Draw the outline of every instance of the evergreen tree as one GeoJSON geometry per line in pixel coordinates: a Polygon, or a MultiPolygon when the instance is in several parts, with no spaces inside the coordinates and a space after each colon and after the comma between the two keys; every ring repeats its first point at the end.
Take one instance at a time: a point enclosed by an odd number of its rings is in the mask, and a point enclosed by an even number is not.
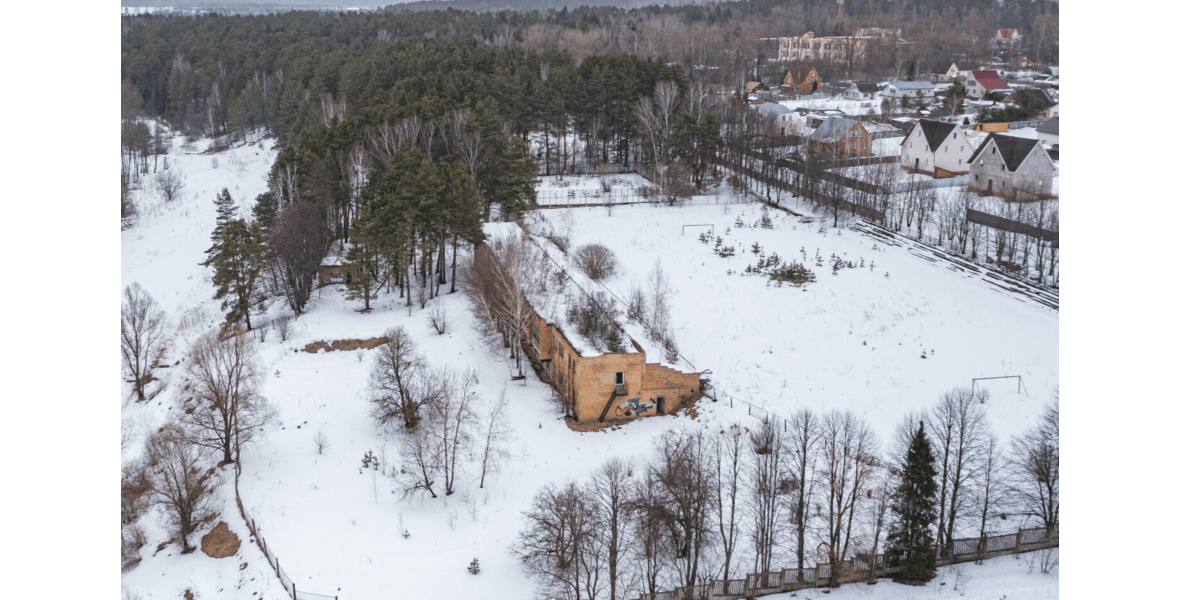
{"type": "Polygon", "coordinates": [[[935,504],[937,488],[935,478],[934,458],[929,440],[924,431],[924,424],[920,423],[919,428],[912,438],[901,475],[901,480],[890,507],[897,520],[887,536],[885,553],[886,565],[902,567],[894,577],[895,581],[911,584],[923,584],[935,576],[936,558],[934,538],[931,530],[936,517],[935,504]]]}
{"type": "Polygon", "coordinates": [[[214,299],[222,301],[221,307],[226,313],[226,322],[230,325],[245,322],[247,329],[252,329],[250,313],[265,300],[258,280],[263,261],[261,228],[255,223],[249,224],[242,218],[227,222],[221,233],[220,241],[215,241],[215,252],[206,263],[214,268],[213,282],[216,289],[214,299]]]}
{"type": "Polygon", "coordinates": [[[381,239],[377,223],[372,214],[372,206],[364,206],[358,219],[353,222],[351,235],[352,245],[345,256],[345,263],[348,274],[346,281],[347,300],[364,300],[364,312],[371,310],[370,302],[378,297],[377,293],[384,281],[381,257],[381,239]]]}
{"type": "Polygon", "coordinates": [[[204,266],[209,266],[219,252],[227,225],[237,218],[237,208],[227,188],[224,189],[216,195],[215,202],[217,214],[215,227],[211,235],[213,244],[206,252],[207,259],[199,265],[204,266]]]}
{"type": "Polygon", "coordinates": [[[514,215],[535,205],[537,176],[540,167],[529,153],[528,146],[522,139],[514,137],[508,144],[507,149],[498,164],[495,179],[495,190],[491,201],[500,203],[502,216],[514,215]]]}

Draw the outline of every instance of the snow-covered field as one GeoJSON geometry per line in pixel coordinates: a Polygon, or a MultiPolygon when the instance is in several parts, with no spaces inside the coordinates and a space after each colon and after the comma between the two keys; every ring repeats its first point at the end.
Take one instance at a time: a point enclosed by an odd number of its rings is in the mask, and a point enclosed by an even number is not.
{"type": "MultiPolygon", "coordinates": [[[[463,293],[443,296],[451,327],[444,336],[429,328],[423,311],[409,310],[395,297],[381,297],[365,315],[335,287],[319,290],[285,343],[273,331],[260,346],[266,380],[261,391],[278,409],[281,422],[270,428],[261,442],[242,451],[241,494],[246,507],[298,589],[353,600],[385,598],[531,598],[532,585],[508,550],[531,498],[543,483],[583,478],[610,456],[643,460],[656,434],[688,417],[645,418],[613,431],[580,434],[565,427],[546,387],[534,377],[512,382],[508,365],[487,352],[476,337],[463,293]],[[476,369],[485,405],[504,391],[509,399],[507,417],[515,431],[510,461],[480,490],[476,466],[470,463],[453,497],[400,500],[396,472],[397,437],[380,431],[369,414],[365,392],[373,351],[301,352],[310,341],[373,337],[396,325],[404,325],[431,364],[476,369]],[[379,459],[377,468],[362,468],[362,459],[369,450],[379,459]],[[329,445],[320,455],[312,439],[321,431],[329,445]],[[478,556],[484,571],[472,576],[465,567],[478,556]]],[[[750,229],[762,211],[724,195],[698,198],[684,207],[639,206],[542,211],[549,223],[566,220],[574,246],[594,240],[613,248],[623,261],[623,272],[605,284],[621,296],[633,281],[644,281],[658,259],[673,281],[672,323],[682,355],[700,370],[710,369],[722,401],[700,403],[698,423],[754,422],[744,401],[782,415],[806,405],[818,410],[847,407],[868,420],[884,441],[905,412],[923,408],[952,386],[971,386],[971,378],[1021,374],[1028,393],[1017,393],[1014,380],[988,382],[988,414],[1002,438],[1026,428],[1058,383],[1058,313],[1020,302],[901,251],[877,246],[857,233],[771,211],[772,229],[750,229]],[[818,279],[804,289],[767,287],[765,277],[743,275],[754,241],[786,262],[804,257],[818,279]],[[711,224],[736,256],[722,259],[698,240],[702,224],[711,224]],[[866,266],[831,272],[831,254],[866,266]]],[[[245,212],[262,190],[275,153],[271,140],[256,140],[215,156],[175,150],[169,161],[188,178],[183,198],[167,208],[141,200],[141,223],[122,233],[122,284],[138,282],[167,309],[174,333],[168,361],[181,360],[193,338],[221,322],[208,271],[200,266],[214,223],[213,195],[226,186],[245,212]]],[[[142,563],[122,576],[123,588],[144,598],[178,598],[188,588],[199,598],[283,598],[283,590],[239,518],[229,485],[222,487],[222,516],[244,542],[236,557],[214,560],[199,552],[181,556],[176,543],[155,551],[167,537],[154,513],[144,518],[148,539],[142,563]]],[[[1057,597],[1058,578],[1029,573],[1016,558],[1001,558],[981,567],[961,566],[969,594],[992,593],[988,598],[1057,597]]],[[[135,403],[124,385],[122,416],[140,432],[124,457],[134,456],[145,435],[175,412],[184,364],[163,374],[165,390],[148,404],[135,403]]],[[[846,586],[824,597],[926,598],[957,593],[943,571],[947,586],[846,586]]],[[[800,597],[821,597],[818,591],[799,592],[800,597]]]]}
{"type": "MultiPolygon", "coordinates": [[[[560,209],[544,211],[546,222],[560,222],[569,211],[575,224],[570,247],[597,241],[613,249],[623,262],[623,272],[605,283],[621,298],[633,285],[642,284],[658,260],[673,281],[672,324],[681,353],[699,370],[709,369],[725,400],[732,397],[784,416],[799,407],[849,409],[870,419],[883,439],[908,411],[920,409],[954,386],[971,386],[973,378],[1020,374],[1029,392],[1017,394],[1015,381],[989,382],[988,413],[999,435],[1008,436],[1024,429],[1050,398],[1058,382],[1058,313],[1001,296],[947,269],[844,229],[831,229],[822,217],[807,223],[781,212],[768,211],[774,229],[753,227],[763,214],[760,205],[738,203],[724,192],[719,198],[699,198],[684,207],[629,206],[625,207],[560,209]],[[803,288],[769,286],[766,277],[741,274],[759,259],[751,251],[756,242],[765,256],[776,254],[786,263],[799,259],[815,272],[817,281],[803,288]],[[725,259],[714,252],[715,239],[703,244],[698,237],[708,229],[707,224],[737,253],[725,259]],[[832,274],[832,255],[859,266],[832,274]]],[[[747,408],[704,402],[703,409],[723,420],[747,408]]]]}

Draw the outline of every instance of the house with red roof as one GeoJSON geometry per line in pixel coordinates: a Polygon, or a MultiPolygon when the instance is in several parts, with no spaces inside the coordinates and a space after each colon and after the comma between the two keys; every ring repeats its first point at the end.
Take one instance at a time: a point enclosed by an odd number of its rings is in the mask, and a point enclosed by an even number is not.
{"type": "Polygon", "coordinates": [[[964,84],[967,91],[968,98],[978,100],[984,97],[992,91],[1009,89],[1008,85],[1004,82],[997,72],[993,70],[976,70],[974,71],[969,71],[964,84]]]}

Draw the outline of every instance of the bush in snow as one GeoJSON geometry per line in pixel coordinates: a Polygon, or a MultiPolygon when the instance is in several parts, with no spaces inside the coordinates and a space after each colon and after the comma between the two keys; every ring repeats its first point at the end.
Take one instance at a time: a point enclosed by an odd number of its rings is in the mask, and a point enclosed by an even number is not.
{"type": "Polygon", "coordinates": [[[592,279],[596,281],[611,277],[616,273],[618,266],[618,260],[613,251],[601,244],[593,243],[580,246],[574,253],[574,259],[577,265],[592,279]]]}

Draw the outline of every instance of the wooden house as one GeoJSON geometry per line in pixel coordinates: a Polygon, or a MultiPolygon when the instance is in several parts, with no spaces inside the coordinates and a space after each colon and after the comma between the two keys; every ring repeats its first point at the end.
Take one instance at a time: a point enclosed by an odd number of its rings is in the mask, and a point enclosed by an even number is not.
{"type": "Polygon", "coordinates": [[[847,157],[866,156],[872,154],[872,140],[870,135],[861,123],[855,120],[839,117],[829,117],[824,120],[809,138],[809,142],[815,149],[832,157],[847,157]]]}
{"type": "Polygon", "coordinates": [[[788,69],[784,77],[783,85],[790,93],[801,94],[812,94],[819,90],[822,86],[822,82],[815,67],[804,69],[788,69]]]}

